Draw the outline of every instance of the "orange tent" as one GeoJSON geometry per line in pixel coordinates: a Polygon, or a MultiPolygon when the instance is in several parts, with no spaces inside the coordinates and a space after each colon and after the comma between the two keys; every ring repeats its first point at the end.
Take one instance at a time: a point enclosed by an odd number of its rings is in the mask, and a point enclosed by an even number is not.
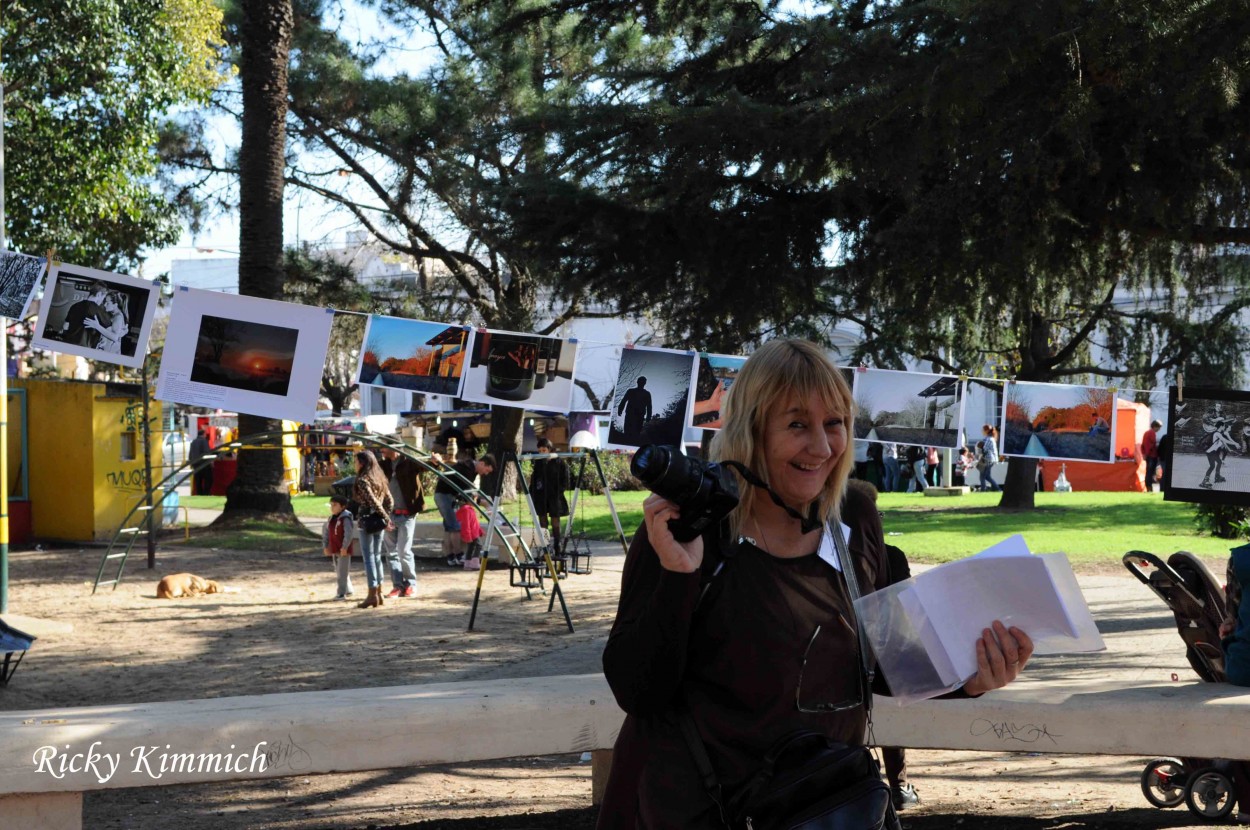
{"type": "Polygon", "coordinates": [[[1151,413],[1148,406],[1117,398],[1115,441],[1115,463],[1100,463],[1044,459],[1042,476],[1045,490],[1051,492],[1062,465],[1068,481],[1075,491],[1112,491],[1145,492],[1144,477],[1145,466],[1140,449],[1141,440],[1151,421],[1151,413]]]}

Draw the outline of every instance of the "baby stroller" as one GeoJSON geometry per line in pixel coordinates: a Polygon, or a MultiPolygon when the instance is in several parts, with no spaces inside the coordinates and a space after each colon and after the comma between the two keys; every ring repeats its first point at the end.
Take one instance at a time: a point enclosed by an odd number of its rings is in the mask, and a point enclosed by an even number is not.
{"type": "MultiPolygon", "coordinates": [[[[1219,629],[1225,613],[1224,591],[1210,571],[1195,555],[1184,551],[1175,553],[1165,562],[1151,553],[1132,551],[1123,556],[1122,560],[1127,569],[1161,598],[1174,615],[1179,634],[1186,645],[1186,656],[1195,673],[1205,682],[1226,682],[1219,629]]],[[[1237,803],[1232,779],[1239,764],[1206,758],[1157,758],[1147,764],[1141,776],[1142,791],[1148,801],[1158,808],[1176,807],[1184,802],[1194,814],[1210,820],[1221,820],[1230,815],[1237,803]]]]}

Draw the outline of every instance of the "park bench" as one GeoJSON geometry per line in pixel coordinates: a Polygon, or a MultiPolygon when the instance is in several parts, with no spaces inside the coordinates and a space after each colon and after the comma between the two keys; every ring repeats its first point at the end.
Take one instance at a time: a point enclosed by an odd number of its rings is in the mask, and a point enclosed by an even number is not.
{"type": "MultiPolygon", "coordinates": [[[[0,713],[0,827],[75,830],[82,827],[82,792],[107,788],[144,787],[380,769],[593,751],[595,790],[601,792],[613,742],[623,718],[601,674],[296,693],[0,713]],[[409,727],[397,732],[392,725],[402,719],[409,727]]],[[[880,744],[919,748],[1111,755],[1238,757],[1250,746],[1250,689],[1196,682],[1128,688],[1107,684],[1024,679],[1011,687],[973,700],[927,701],[904,707],[879,698],[875,710],[875,735],[880,744]]]]}

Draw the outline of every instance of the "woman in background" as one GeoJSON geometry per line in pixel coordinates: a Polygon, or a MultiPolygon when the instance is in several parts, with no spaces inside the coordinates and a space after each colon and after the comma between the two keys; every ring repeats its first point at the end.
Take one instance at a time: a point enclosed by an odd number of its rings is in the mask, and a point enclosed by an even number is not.
{"type": "Polygon", "coordinates": [[[393,505],[393,498],[390,492],[389,483],[373,453],[369,451],[361,451],[356,454],[357,472],[353,486],[353,499],[358,506],[361,549],[365,567],[368,590],[367,598],[359,604],[359,608],[376,607],[383,605],[381,548],[384,531],[395,527],[389,518],[393,505]],[[385,527],[374,532],[366,531],[366,519],[372,514],[380,514],[385,521],[385,527]]]}
{"type": "Polygon", "coordinates": [[[1002,488],[992,478],[993,466],[999,459],[997,444],[998,430],[990,424],[985,424],[982,429],[984,437],[982,444],[981,457],[978,466],[982,481],[981,491],[998,491],[1002,488]]]}

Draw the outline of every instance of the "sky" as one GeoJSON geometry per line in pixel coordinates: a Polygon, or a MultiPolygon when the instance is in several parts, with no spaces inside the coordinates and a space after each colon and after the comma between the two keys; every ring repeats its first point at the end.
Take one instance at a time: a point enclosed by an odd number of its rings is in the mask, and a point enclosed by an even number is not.
{"type": "MultiPolygon", "coordinates": [[[[336,22],[341,36],[362,43],[391,40],[378,64],[379,71],[389,74],[402,70],[415,75],[435,61],[433,41],[423,32],[412,33],[384,25],[376,13],[355,0],[339,0],[335,11],[326,15],[326,23],[336,22]]],[[[344,245],[346,232],[361,228],[354,218],[324,200],[301,189],[287,185],[284,201],[284,245],[295,246],[303,242],[344,245]]],[[[140,276],[152,278],[169,272],[174,259],[234,258],[238,256],[239,228],[236,209],[213,219],[194,237],[186,228],[176,244],[165,248],[145,250],[140,276]]],[[[240,134],[237,122],[231,116],[219,115],[211,118],[206,125],[206,138],[214,147],[214,163],[224,164],[227,150],[238,146],[240,134]]],[[[209,184],[214,190],[227,189],[233,202],[237,202],[236,184],[224,176],[209,184]]],[[[325,156],[321,162],[313,161],[309,166],[327,170],[342,164],[325,156]]]]}
{"type": "Polygon", "coordinates": [[[370,320],[370,325],[365,349],[372,350],[381,359],[394,356],[404,358],[412,356],[415,349],[423,345],[448,328],[447,324],[380,316],[373,316],[370,320]]]}
{"type": "Polygon", "coordinates": [[[917,394],[944,376],[938,375],[870,369],[864,372],[857,372],[855,380],[855,396],[857,403],[866,396],[873,412],[901,412],[910,404],[923,400],[917,394]]]}

